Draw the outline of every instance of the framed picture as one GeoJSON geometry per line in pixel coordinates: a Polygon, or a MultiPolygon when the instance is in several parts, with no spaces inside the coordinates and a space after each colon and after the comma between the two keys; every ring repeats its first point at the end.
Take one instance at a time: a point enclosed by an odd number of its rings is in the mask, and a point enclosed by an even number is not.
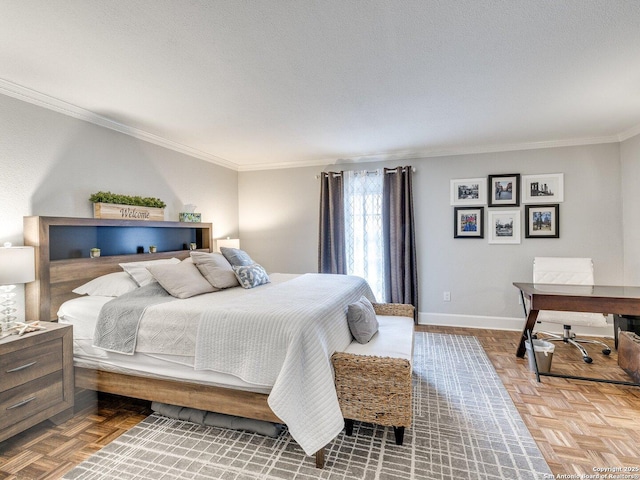
{"type": "Polygon", "coordinates": [[[472,178],[470,179],[452,179],[450,182],[450,205],[482,205],[486,204],[486,182],[485,178],[472,178]]]}
{"type": "Polygon", "coordinates": [[[491,207],[506,206],[504,207],[520,206],[520,193],[519,189],[520,183],[520,174],[504,174],[502,175],[488,175],[488,190],[489,200],[488,205],[491,207]]]}
{"type": "Polygon", "coordinates": [[[517,244],[521,243],[521,214],[520,210],[490,210],[488,214],[488,243],[497,244],[517,244]]]}
{"type": "Polygon", "coordinates": [[[559,238],[559,204],[553,204],[551,205],[525,205],[525,212],[526,222],[525,231],[525,238],[559,238]]]}
{"type": "Polygon", "coordinates": [[[562,172],[557,174],[526,175],[522,177],[522,203],[556,203],[563,202],[564,198],[563,185],[564,181],[562,172]]]}
{"type": "Polygon", "coordinates": [[[456,207],[454,210],[454,238],[484,238],[484,208],[462,207],[456,207]]]}

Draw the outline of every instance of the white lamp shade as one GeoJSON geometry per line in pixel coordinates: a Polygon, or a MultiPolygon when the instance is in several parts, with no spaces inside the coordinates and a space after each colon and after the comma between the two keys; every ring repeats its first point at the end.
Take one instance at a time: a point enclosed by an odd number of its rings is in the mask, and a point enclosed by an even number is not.
{"type": "Polygon", "coordinates": [[[217,242],[217,251],[219,252],[221,251],[221,247],[234,248],[239,249],[240,247],[240,243],[239,239],[233,239],[227,238],[225,239],[218,239],[217,242]]]}
{"type": "Polygon", "coordinates": [[[11,285],[27,283],[31,282],[35,280],[35,265],[34,248],[27,246],[20,246],[16,247],[0,247],[0,285],[11,285]]]}

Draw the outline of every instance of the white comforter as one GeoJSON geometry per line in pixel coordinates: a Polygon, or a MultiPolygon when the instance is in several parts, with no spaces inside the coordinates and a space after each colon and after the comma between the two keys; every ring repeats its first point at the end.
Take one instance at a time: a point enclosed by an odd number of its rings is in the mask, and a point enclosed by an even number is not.
{"type": "Polygon", "coordinates": [[[268,402],[274,413],[286,423],[292,436],[308,454],[313,454],[336,437],[345,425],[336,395],[330,358],[335,351],[345,349],[352,340],[346,319],[347,306],[363,296],[375,301],[369,285],[360,277],[341,275],[306,274],[267,290],[259,291],[245,299],[240,305],[215,307],[203,312],[196,340],[196,369],[207,369],[236,375],[252,384],[273,385],[268,402]]]}

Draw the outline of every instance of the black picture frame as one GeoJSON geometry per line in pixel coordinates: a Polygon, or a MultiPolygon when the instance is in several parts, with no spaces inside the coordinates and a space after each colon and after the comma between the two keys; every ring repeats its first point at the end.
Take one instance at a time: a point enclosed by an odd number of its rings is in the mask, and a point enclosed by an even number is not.
{"type": "Polygon", "coordinates": [[[454,238],[484,238],[484,207],[454,207],[454,238]]]}
{"type": "Polygon", "coordinates": [[[497,174],[488,176],[487,190],[488,204],[489,207],[512,207],[520,205],[520,174],[497,174]]]}
{"type": "Polygon", "coordinates": [[[541,204],[539,205],[525,205],[525,212],[526,222],[525,231],[525,238],[559,238],[560,232],[559,204],[541,204]]]}

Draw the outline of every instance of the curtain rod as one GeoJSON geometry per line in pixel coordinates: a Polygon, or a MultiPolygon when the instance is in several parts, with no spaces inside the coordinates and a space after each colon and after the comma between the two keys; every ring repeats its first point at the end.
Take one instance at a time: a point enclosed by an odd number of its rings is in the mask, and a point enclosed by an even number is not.
{"type": "MultiPolygon", "coordinates": [[[[375,171],[364,171],[367,175],[372,174],[378,174],[378,170],[373,170],[375,171]]],[[[333,176],[340,176],[343,174],[340,172],[325,172],[328,173],[333,173],[333,176]]],[[[390,174],[394,174],[397,172],[393,170],[386,172],[385,173],[390,174]]],[[[416,169],[415,167],[411,167],[412,172],[416,174],[416,169]]],[[[321,175],[320,174],[316,174],[314,178],[319,179],[321,175]]],[[[361,171],[355,170],[358,172],[363,172],[361,171]]]]}

